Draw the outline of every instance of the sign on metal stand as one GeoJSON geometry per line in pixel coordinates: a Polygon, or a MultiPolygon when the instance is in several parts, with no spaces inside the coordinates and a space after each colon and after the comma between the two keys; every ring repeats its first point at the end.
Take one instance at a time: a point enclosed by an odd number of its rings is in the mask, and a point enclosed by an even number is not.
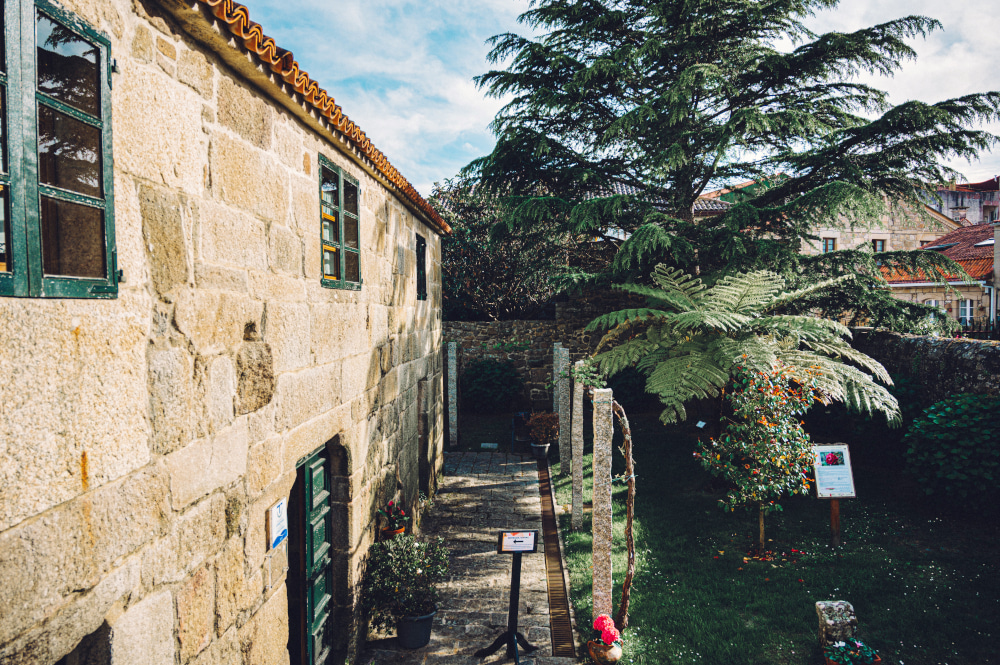
{"type": "Polygon", "coordinates": [[[511,586],[507,630],[496,639],[490,646],[475,652],[476,657],[481,658],[493,654],[506,644],[506,658],[513,657],[515,664],[519,665],[518,644],[523,648],[525,653],[529,653],[539,648],[530,644],[518,630],[519,591],[522,554],[538,553],[539,530],[530,531],[504,531],[498,532],[497,552],[503,554],[512,554],[511,586]]]}
{"type": "Polygon", "coordinates": [[[813,446],[813,457],[816,481],[817,497],[831,499],[830,523],[831,527],[831,543],[835,548],[841,544],[840,513],[839,499],[856,497],[848,446],[843,444],[813,446]]]}

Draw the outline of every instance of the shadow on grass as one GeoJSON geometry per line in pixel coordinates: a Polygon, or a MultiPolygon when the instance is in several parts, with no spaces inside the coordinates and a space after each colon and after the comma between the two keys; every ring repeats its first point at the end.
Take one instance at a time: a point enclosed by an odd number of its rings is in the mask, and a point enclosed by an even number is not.
{"type": "MultiPolygon", "coordinates": [[[[885,665],[997,663],[994,635],[1000,611],[1000,584],[995,573],[996,526],[987,520],[958,522],[933,514],[933,507],[897,497],[892,488],[895,479],[857,472],[859,499],[840,501],[844,545],[836,550],[829,548],[829,503],[810,498],[787,499],[784,512],[769,515],[766,524],[774,561],[746,559],[756,521],[748,512],[726,513],[717,507],[718,496],[707,490],[709,477],[692,458],[696,438],[684,428],[661,426],[654,416],[633,416],[637,485],[635,530],[637,562],[623,662],[656,665],[694,663],[737,665],[815,664],[823,661],[817,641],[816,600],[844,599],[854,603],[863,638],[878,649],[885,665]]],[[[591,638],[591,521],[586,513],[581,531],[569,532],[569,515],[561,516],[571,580],[571,594],[582,639],[591,638]]],[[[626,563],[624,536],[624,484],[614,483],[614,569],[616,610],[626,563]]],[[[571,502],[571,479],[555,475],[557,500],[563,506],[571,502]]],[[[590,450],[585,458],[585,501],[591,500],[590,450]]],[[[622,461],[617,458],[614,473],[621,473],[622,461]]]]}

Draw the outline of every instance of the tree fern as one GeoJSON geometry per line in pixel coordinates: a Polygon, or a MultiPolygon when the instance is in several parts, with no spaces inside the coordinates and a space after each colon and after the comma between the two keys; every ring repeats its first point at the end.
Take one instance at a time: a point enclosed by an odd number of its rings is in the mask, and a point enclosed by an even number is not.
{"type": "Polygon", "coordinates": [[[836,289],[849,280],[839,277],[808,288],[785,292],[785,280],[771,271],[758,271],[726,277],[707,289],[701,280],[671,268],[658,266],[651,277],[658,287],[626,287],[633,292],[641,292],[663,309],[626,309],[597,318],[587,328],[606,330],[595,357],[602,371],[612,374],[632,365],[647,375],[646,391],[658,395],[665,408],[660,417],[666,423],[686,418],[685,402],[718,396],[740,367],[770,373],[779,361],[803,384],[811,380],[828,399],[844,402],[849,408],[867,413],[882,412],[892,423],[900,419],[896,400],[880,382],[891,386],[889,374],[877,361],[849,346],[850,331],[838,322],[810,316],[780,313],[776,310],[794,305],[798,299],[809,297],[822,289],[836,289]]]}

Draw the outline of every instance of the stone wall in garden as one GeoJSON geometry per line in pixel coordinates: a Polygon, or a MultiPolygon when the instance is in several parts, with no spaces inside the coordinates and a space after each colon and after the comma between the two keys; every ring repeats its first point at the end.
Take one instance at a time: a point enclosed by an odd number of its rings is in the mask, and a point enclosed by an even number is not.
{"type": "Polygon", "coordinates": [[[958,393],[1000,394],[1000,343],[996,342],[908,335],[882,331],[855,332],[854,347],[878,360],[894,375],[909,377],[920,392],[920,402],[926,406],[958,393]]]}
{"type": "Polygon", "coordinates": [[[470,362],[483,357],[505,358],[511,360],[526,383],[526,394],[533,410],[551,410],[553,397],[553,344],[559,342],[569,350],[571,364],[591,354],[601,339],[602,331],[590,332],[585,330],[586,325],[602,313],[642,304],[619,292],[610,291],[573,297],[556,304],[555,320],[492,321],[488,322],[445,321],[443,325],[443,341],[458,343],[458,377],[470,362]]]}

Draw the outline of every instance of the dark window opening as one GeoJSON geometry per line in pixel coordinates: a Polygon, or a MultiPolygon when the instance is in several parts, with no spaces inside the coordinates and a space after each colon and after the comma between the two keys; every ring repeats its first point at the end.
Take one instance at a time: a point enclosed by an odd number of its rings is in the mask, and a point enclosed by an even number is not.
{"type": "Polygon", "coordinates": [[[416,274],[417,300],[427,300],[426,256],[426,240],[418,234],[416,237],[416,274]]]}

